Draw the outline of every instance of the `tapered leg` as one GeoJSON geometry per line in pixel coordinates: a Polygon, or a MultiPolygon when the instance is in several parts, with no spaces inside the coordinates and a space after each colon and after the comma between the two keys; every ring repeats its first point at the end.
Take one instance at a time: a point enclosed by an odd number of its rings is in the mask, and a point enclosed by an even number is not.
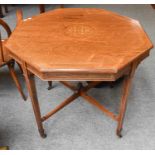
{"type": "Polygon", "coordinates": [[[5,13],[8,13],[8,8],[7,4],[4,5],[5,11],[5,13]]]}
{"type": "Polygon", "coordinates": [[[64,4],[60,4],[60,8],[64,8],[64,4]]]}
{"type": "Polygon", "coordinates": [[[16,86],[23,99],[26,100],[26,97],[23,92],[22,89],[20,82],[19,82],[16,74],[13,66],[10,62],[9,64],[7,64],[11,75],[13,80],[14,80],[16,86]]]}
{"type": "Polygon", "coordinates": [[[32,105],[36,120],[39,132],[41,137],[44,138],[46,137],[46,134],[44,132],[43,126],[41,118],[41,114],[39,105],[38,100],[36,88],[35,84],[34,75],[29,73],[28,72],[25,64],[22,65],[24,66],[22,66],[26,82],[26,83],[29,93],[31,99],[32,105]]]}
{"type": "Polygon", "coordinates": [[[127,100],[131,84],[133,76],[135,71],[136,65],[133,65],[133,66],[129,75],[125,76],[123,86],[123,92],[120,105],[120,111],[118,117],[118,124],[116,134],[120,137],[122,137],[121,133],[123,124],[123,122],[126,110],[127,104],[127,100]]]}
{"type": "Polygon", "coordinates": [[[21,66],[18,62],[17,64],[20,70],[21,74],[23,74],[23,71],[21,66]]]}
{"type": "Polygon", "coordinates": [[[51,90],[52,88],[52,81],[48,81],[48,90],[51,90]]]}
{"type": "Polygon", "coordinates": [[[39,4],[39,7],[40,13],[44,13],[45,11],[45,5],[43,4],[39,4]]]}
{"type": "Polygon", "coordinates": [[[2,7],[1,3],[0,5],[0,18],[3,18],[4,17],[2,7]]]}

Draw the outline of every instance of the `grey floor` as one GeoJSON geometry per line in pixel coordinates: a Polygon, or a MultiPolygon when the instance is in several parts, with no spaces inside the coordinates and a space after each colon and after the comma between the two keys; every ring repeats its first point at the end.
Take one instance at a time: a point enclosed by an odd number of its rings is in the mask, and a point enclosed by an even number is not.
{"type": "MultiPolygon", "coordinates": [[[[115,135],[116,123],[106,116],[96,108],[92,106],[82,99],[78,99],[48,120],[44,125],[48,137],[45,139],[40,138],[36,126],[30,100],[24,102],[21,98],[10,77],[8,71],[5,67],[0,70],[0,146],[9,145],[11,149],[104,149],[155,149],[155,72],[155,54],[153,49],[150,56],[141,64],[136,72],[128,101],[128,106],[124,123],[123,138],[120,139],[115,135]]],[[[123,15],[138,19],[141,23],[150,37],[153,43],[155,43],[155,12],[150,5],[65,5],[65,7],[87,7],[102,8],[114,11],[123,15]]],[[[47,87],[47,83],[36,79],[39,99],[43,115],[52,108],[53,108],[65,98],[71,94],[71,91],[66,89],[60,84],[58,82],[54,82],[54,88],[48,92],[47,87]]],[[[119,103],[120,96],[121,84],[112,89],[108,87],[100,89],[94,89],[89,92],[92,95],[112,111],[117,112],[119,103]]],[[[4,19],[13,29],[15,26],[15,7],[20,7],[16,5],[14,8],[10,7],[10,11],[4,19]]],[[[26,5],[21,7],[23,8],[25,18],[39,13],[37,6],[33,5],[30,6],[26,5]]],[[[57,8],[59,5],[47,5],[47,9],[57,8]]],[[[23,83],[24,90],[26,91],[25,85],[23,83]]],[[[19,73],[21,82],[23,80],[19,73]]],[[[2,32],[4,37],[6,35],[2,32]]]]}

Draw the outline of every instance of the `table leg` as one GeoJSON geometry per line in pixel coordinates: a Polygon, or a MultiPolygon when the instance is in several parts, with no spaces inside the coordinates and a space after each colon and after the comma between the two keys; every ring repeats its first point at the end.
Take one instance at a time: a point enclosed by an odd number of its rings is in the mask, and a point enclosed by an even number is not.
{"type": "Polygon", "coordinates": [[[46,137],[46,133],[45,135],[44,130],[41,118],[41,114],[38,100],[36,88],[35,83],[34,75],[29,73],[27,69],[25,64],[23,65],[22,66],[26,82],[27,87],[28,89],[32,104],[33,109],[37,124],[39,132],[41,137],[44,138],[46,137]]]}
{"type": "Polygon", "coordinates": [[[123,122],[126,110],[127,104],[127,100],[129,92],[129,91],[132,81],[135,70],[137,66],[135,63],[132,67],[130,74],[125,76],[123,86],[123,90],[120,106],[120,111],[118,117],[118,124],[116,134],[120,137],[122,137],[121,133],[123,124],[123,122]]]}
{"type": "Polygon", "coordinates": [[[26,97],[23,92],[21,85],[18,79],[14,69],[14,64],[12,63],[13,64],[9,63],[7,65],[12,78],[15,83],[15,84],[23,99],[26,101],[26,97]]]}
{"type": "Polygon", "coordinates": [[[39,7],[40,13],[44,13],[45,11],[45,5],[43,4],[39,4],[39,7]]]}
{"type": "Polygon", "coordinates": [[[20,70],[21,74],[23,74],[23,71],[21,66],[18,62],[17,64],[20,70]]]}
{"type": "Polygon", "coordinates": [[[60,8],[64,8],[64,4],[60,4],[60,8]]]}
{"type": "Polygon", "coordinates": [[[8,13],[8,5],[6,4],[4,5],[5,13],[8,13]]]}
{"type": "Polygon", "coordinates": [[[4,17],[2,7],[2,5],[0,5],[0,18],[3,18],[4,17]]]}
{"type": "Polygon", "coordinates": [[[52,81],[48,81],[48,90],[51,90],[52,88],[52,81]]]}

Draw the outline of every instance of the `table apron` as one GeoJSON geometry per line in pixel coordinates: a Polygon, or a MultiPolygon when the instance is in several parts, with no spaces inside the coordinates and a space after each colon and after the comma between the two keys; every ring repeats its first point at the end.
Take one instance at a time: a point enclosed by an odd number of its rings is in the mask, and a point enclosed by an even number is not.
{"type": "MultiPolygon", "coordinates": [[[[99,73],[88,71],[90,72],[77,71],[79,72],[62,71],[56,72],[58,71],[48,72],[41,72],[31,66],[32,65],[26,64],[26,66],[27,70],[31,73],[35,75],[39,78],[44,81],[115,81],[119,78],[125,75],[128,75],[130,71],[132,64],[136,62],[138,64],[146,57],[150,54],[149,53],[145,53],[144,55],[138,58],[131,63],[129,64],[118,72],[116,73],[99,73]]],[[[10,51],[10,56],[21,65],[26,62],[24,62],[19,58],[11,52],[10,51]]]]}

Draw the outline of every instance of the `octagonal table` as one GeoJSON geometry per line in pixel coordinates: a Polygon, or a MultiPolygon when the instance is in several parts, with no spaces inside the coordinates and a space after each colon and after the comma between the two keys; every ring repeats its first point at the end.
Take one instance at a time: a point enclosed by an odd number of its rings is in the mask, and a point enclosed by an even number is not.
{"type": "Polygon", "coordinates": [[[69,8],[64,9],[58,9],[29,18],[18,24],[8,41],[6,46],[10,52],[10,55],[22,66],[28,90],[30,95],[35,116],[39,131],[42,137],[46,137],[43,127],[43,122],[72,101],[79,97],[82,97],[97,107],[110,117],[118,122],[117,130],[116,131],[117,135],[121,137],[121,131],[127,103],[127,98],[132,79],[138,64],[149,55],[149,51],[153,46],[140,24],[137,20],[122,16],[112,12],[101,9],[69,8]],[[59,81],[74,92],[73,95],[68,98],[53,110],[42,117],[40,111],[34,80],[34,75],[45,81],[52,81],[56,80],[59,81]],[[124,81],[120,106],[119,114],[117,115],[111,112],[102,105],[94,98],[88,95],[87,91],[94,87],[102,81],[114,81],[123,76],[124,76],[124,81]],[[82,81],[91,81],[87,86],[83,86],[80,82],[78,87],[73,86],[68,82],[73,80],[82,81]]]}

